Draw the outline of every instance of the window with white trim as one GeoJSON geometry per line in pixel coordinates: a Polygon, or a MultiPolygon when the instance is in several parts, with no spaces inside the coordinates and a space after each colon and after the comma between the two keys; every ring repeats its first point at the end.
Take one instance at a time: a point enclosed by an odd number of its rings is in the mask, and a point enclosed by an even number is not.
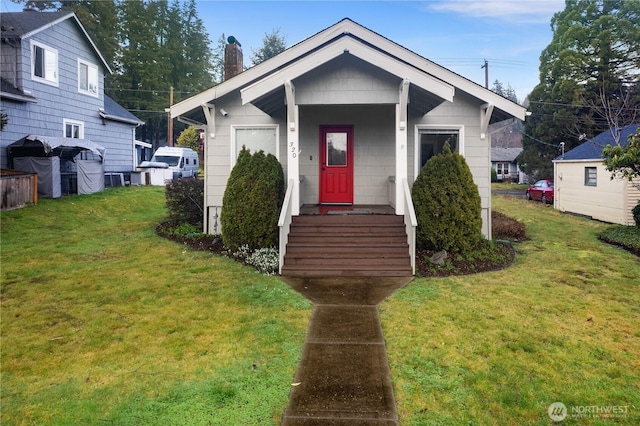
{"type": "Polygon", "coordinates": [[[597,168],[595,167],[585,167],[585,185],[588,186],[597,186],[597,168]]]}
{"type": "Polygon", "coordinates": [[[34,81],[37,81],[58,86],[58,54],[57,50],[37,42],[31,40],[31,51],[32,73],[32,77],[34,81]]]}
{"type": "Polygon", "coordinates": [[[78,92],[97,97],[98,95],[98,68],[96,65],[78,58],[78,92]]]}
{"type": "Polygon", "coordinates": [[[261,150],[266,154],[272,154],[279,158],[278,125],[266,125],[264,126],[232,126],[232,157],[231,165],[234,166],[237,158],[243,147],[246,147],[252,154],[261,150]]]}
{"type": "Polygon", "coordinates": [[[463,130],[462,126],[417,126],[416,139],[416,177],[422,168],[431,157],[442,153],[444,145],[448,142],[452,151],[463,155],[463,130]]]}
{"type": "Polygon", "coordinates": [[[65,119],[63,121],[64,133],[64,137],[70,138],[74,138],[83,139],[84,137],[84,123],[79,121],[65,119]]]}
{"type": "Polygon", "coordinates": [[[496,166],[496,170],[498,175],[509,175],[510,171],[510,163],[497,163],[496,166]]]}

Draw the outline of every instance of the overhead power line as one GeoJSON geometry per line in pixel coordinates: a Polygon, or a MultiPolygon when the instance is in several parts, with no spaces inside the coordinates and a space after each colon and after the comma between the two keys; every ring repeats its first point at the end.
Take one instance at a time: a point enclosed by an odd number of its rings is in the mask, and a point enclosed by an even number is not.
{"type": "Polygon", "coordinates": [[[536,142],[549,146],[560,148],[560,145],[553,144],[542,141],[527,134],[523,132],[522,134],[527,137],[531,139],[536,142]]]}
{"type": "MultiPolygon", "coordinates": [[[[535,101],[529,100],[529,104],[550,105],[561,106],[579,108],[604,108],[600,106],[590,105],[568,104],[567,103],[553,102],[535,101]]],[[[627,108],[611,108],[617,110],[640,111],[640,105],[635,107],[627,108]]]]}

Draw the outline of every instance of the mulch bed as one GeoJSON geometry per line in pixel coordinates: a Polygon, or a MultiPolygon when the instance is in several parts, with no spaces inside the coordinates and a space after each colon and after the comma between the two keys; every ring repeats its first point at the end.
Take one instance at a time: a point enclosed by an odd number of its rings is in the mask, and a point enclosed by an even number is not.
{"type": "Polygon", "coordinates": [[[191,236],[178,236],[173,233],[173,230],[177,224],[171,221],[166,221],[156,225],[156,234],[162,237],[190,247],[192,249],[202,251],[208,251],[214,254],[225,255],[229,254],[228,249],[223,244],[219,236],[216,236],[208,234],[199,234],[191,236]]]}
{"type": "Polygon", "coordinates": [[[445,262],[443,265],[436,265],[429,260],[435,253],[435,251],[421,250],[416,250],[416,275],[423,277],[441,277],[465,275],[500,270],[512,265],[515,259],[515,247],[509,242],[494,242],[492,246],[487,242],[483,242],[473,257],[449,253],[445,262]]]}
{"type": "MultiPolygon", "coordinates": [[[[478,252],[473,259],[459,255],[449,254],[445,263],[439,266],[432,263],[428,260],[435,252],[424,250],[416,250],[416,275],[422,277],[440,277],[466,275],[503,269],[511,265],[515,259],[515,250],[512,244],[505,242],[494,242],[493,246],[485,242],[478,248],[478,252]]],[[[157,225],[156,232],[159,236],[187,246],[194,250],[207,251],[217,255],[223,255],[244,263],[242,258],[234,256],[223,244],[220,237],[206,234],[198,234],[186,237],[182,236],[177,236],[172,232],[177,224],[167,221],[157,225]]]]}

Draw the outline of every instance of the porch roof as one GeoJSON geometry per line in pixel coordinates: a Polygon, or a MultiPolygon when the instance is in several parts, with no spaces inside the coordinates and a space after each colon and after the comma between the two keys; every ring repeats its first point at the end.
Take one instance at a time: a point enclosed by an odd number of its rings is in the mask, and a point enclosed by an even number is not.
{"type": "Polygon", "coordinates": [[[478,99],[480,103],[494,105],[491,123],[514,117],[524,121],[526,109],[519,105],[435,63],[348,19],[344,19],[334,25],[289,48],[278,55],[220,84],[172,106],[170,112],[172,118],[181,117],[200,123],[206,123],[203,107],[230,93],[241,90],[244,103],[250,102],[268,113],[275,111],[285,105],[283,84],[343,54],[353,55],[410,82],[409,106],[424,114],[444,101],[452,101],[456,91],[461,90],[478,99]]]}
{"type": "Polygon", "coordinates": [[[284,84],[334,59],[347,55],[351,55],[384,70],[398,78],[398,84],[406,78],[411,82],[410,95],[410,101],[414,101],[423,115],[444,101],[452,102],[455,90],[453,86],[415,68],[408,67],[360,40],[343,35],[315,51],[312,55],[308,55],[294,62],[240,90],[243,104],[252,103],[267,113],[271,114],[284,106],[284,84]]]}

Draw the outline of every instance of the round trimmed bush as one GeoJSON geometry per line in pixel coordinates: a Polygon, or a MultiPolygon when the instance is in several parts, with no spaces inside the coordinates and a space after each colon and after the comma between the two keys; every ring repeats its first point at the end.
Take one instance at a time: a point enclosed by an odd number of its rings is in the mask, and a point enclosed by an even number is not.
{"type": "Polygon", "coordinates": [[[464,158],[457,153],[451,152],[450,145],[446,143],[442,153],[429,159],[414,182],[412,190],[412,196],[418,223],[416,234],[416,241],[418,248],[429,250],[445,250],[453,252],[465,252],[475,248],[482,238],[481,200],[470,170],[464,158]]]}
{"type": "Polygon", "coordinates": [[[247,246],[251,250],[263,248],[277,247],[278,239],[278,230],[277,223],[284,196],[284,175],[282,167],[276,157],[271,154],[265,155],[262,150],[252,155],[247,149],[243,148],[239,155],[237,162],[229,177],[223,199],[223,204],[220,218],[222,230],[222,240],[227,248],[234,250],[242,246],[247,246]]]}
{"type": "Polygon", "coordinates": [[[636,226],[636,227],[640,228],[640,202],[638,202],[638,204],[632,209],[632,213],[636,226]]]}

